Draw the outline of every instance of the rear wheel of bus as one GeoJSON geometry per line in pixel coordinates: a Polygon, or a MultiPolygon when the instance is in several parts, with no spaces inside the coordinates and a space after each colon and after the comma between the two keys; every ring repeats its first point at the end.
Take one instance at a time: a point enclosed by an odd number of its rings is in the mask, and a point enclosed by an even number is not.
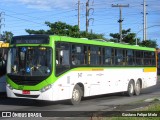
{"type": "Polygon", "coordinates": [[[131,80],[130,81],[128,84],[128,89],[126,93],[127,93],[127,96],[133,96],[134,94],[135,87],[134,82],[135,81],[131,80]]]}
{"type": "Polygon", "coordinates": [[[136,84],[135,85],[135,94],[136,96],[140,95],[141,89],[141,85],[140,80],[137,80],[136,84]]]}

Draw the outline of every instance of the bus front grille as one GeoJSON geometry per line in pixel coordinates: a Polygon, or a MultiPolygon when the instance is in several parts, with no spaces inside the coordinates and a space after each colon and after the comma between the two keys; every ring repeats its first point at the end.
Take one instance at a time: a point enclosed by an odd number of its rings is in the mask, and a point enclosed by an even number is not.
{"type": "Polygon", "coordinates": [[[33,86],[38,84],[45,80],[48,76],[22,76],[8,75],[8,76],[12,81],[18,85],[26,85],[33,86]]]}
{"type": "Polygon", "coordinates": [[[17,97],[23,97],[34,98],[38,98],[40,96],[38,95],[25,95],[14,93],[17,97]]]}

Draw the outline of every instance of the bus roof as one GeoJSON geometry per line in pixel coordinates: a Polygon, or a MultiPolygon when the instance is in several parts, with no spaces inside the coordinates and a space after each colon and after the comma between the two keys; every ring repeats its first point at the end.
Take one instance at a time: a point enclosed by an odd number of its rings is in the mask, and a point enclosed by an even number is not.
{"type": "Polygon", "coordinates": [[[145,47],[141,47],[137,45],[129,45],[121,43],[107,42],[108,41],[103,42],[105,41],[90,40],[82,38],[77,38],[62,36],[58,36],[54,35],[49,37],[51,37],[51,40],[58,41],[68,42],[77,43],[89,44],[96,45],[104,46],[113,47],[121,48],[130,49],[139,50],[152,51],[156,51],[156,49],[154,48],[145,47]]]}
{"type": "Polygon", "coordinates": [[[16,43],[14,39],[17,39],[18,40],[17,44],[25,44],[29,43],[27,44],[45,44],[49,43],[48,39],[50,36],[51,41],[59,41],[68,42],[77,43],[90,45],[94,45],[105,46],[118,48],[131,49],[137,50],[152,51],[156,51],[156,49],[155,48],[143,47],[136,45],[131,45],[120,43],[109,42],[101,40],[89,40],[86,38],[76,38],[64,36],[52,35],[24,35],[22,36],[17,36],[13,37],[12,43],[10,44],[12,44],[16,43]],[[26,43],[24,42],[27,41],[22,39],[24,38],[28,40],[29,37],[31,39],[30,42],[26,42],[26,43]],[[38,40],[40,42],[35,41],[37,40],[36,38],[41,39],[40,41],[38,40]],[[36,39],[33,39],[31,38],[35,38],[36,39]]]}

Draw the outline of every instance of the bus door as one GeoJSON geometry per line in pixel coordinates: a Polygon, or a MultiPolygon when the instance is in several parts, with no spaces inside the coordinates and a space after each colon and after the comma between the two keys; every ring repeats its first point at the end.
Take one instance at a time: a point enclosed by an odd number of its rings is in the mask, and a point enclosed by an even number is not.
{"type": "Polygon", "coordinates": [[[103,75],[103,71],[101,71],[102,69],[98,67],[101,63],[101,59],[100,56],[101,52],[98,46],[89,46],[88,49],[88,63],[90,67],[91,65],[91,70],[89,71],[87,76],[88,76],[90,83],[90,95],[96,95],[100,94],[100,87],[102,80],[103,75]]]}

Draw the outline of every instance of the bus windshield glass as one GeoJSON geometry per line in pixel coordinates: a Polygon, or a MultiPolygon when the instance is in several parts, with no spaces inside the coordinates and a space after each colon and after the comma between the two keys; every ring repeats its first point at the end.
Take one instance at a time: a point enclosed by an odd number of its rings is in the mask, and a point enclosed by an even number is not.
{"type": "Polygon", "coordinates": [[[8,57],[7,74],[12,75],[29,76],[47,76],[51,74],[52,62],[52,49],[48,47],[13,47],[9,50],[8,55],[8,57]]]}

